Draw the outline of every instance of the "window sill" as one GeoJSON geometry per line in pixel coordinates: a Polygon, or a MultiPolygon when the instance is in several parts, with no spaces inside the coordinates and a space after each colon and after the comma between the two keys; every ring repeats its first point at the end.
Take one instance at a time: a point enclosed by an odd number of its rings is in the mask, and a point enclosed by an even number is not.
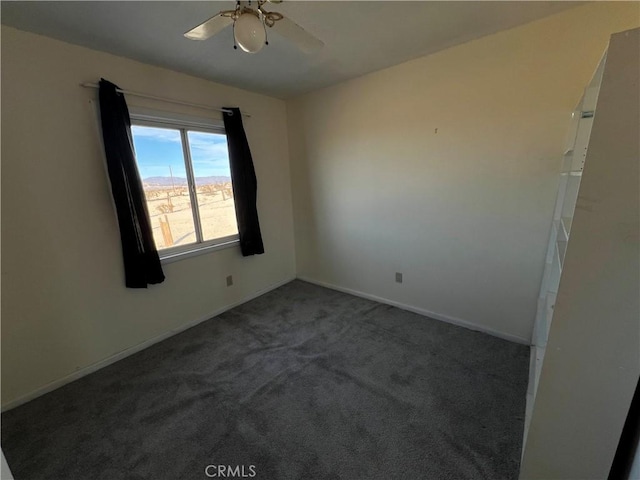
{"type": "Polygon", "coordinates": [[[192,257],[207,254],[216,251],[239,246],[239,239],[233,239],[226,242],[203,246],[201,245],[197,245],[187,250],[175,252],[168,252],[164,253],[160,252],[160,260],[163,265],[171,263],[192,257]]]}

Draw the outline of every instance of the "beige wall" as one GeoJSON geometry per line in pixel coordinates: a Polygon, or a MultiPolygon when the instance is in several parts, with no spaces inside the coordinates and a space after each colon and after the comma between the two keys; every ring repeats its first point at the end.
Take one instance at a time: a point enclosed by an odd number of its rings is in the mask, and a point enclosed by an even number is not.
{"type": "Polygon", "coordinates": [[[607,477],[640,373],[640,279],[638,267],[640,256],[640,187],[639,183],[640,141],[640,30],[613,35],[608,52],[582,179],[540,380],[525,450],[521,474],[521,479],[603,479],[607,477]]]}
{"type": "MultiPolygon", "coordinates": [[[[295,266],[285,104],[281,101],[27,33],[2,26],[2,405],[6,404],[103,359],[210,314],[295,276],[295,266]],[[96,129],[96,114],[89,101],[97,92],[78,87],[80,82],[96,82],[102,76],[125,88],[197,103],[239,106],[253,115],[245,123],[259,182],[258,205],[266,254],[243,259],[237,247],[165,265],[166,283],[143,290],[125,290],[118,232],[96,129]],[[225,276],[232,273],[236,285],[226,288],[225,276]]],[[[147,107],[200,115],[213,115],[206,111],[191,111],[166,104],[146,102],[147,107]]],[[[129,104],[143,104],[132,97],[129,104]]]]}
{"type": "Polygon", "coordinates": [[[611,33],[639,25],[638,3],[600,3],[584,6],[294,99],[287,103],[298,275],[309,279],[374,296],[521,341],[530,340],[552,214],[563,143],[572,110],[600,60],[611,33]],[[404,284],[394,284],[394,272],[404,272],[404,284]]]}

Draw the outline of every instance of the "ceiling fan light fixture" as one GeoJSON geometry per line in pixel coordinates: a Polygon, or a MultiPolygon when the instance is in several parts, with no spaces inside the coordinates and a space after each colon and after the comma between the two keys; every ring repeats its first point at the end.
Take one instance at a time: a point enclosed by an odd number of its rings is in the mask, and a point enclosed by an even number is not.
{"type": "Polygon", "coordinates": [[[235,20],[234,27],[234,37],[237,44],[244,51],[250,53],[256,53],[262,49],[266,41],[266,33],[264,24],[256,13],[245,11],[235,20]]]}

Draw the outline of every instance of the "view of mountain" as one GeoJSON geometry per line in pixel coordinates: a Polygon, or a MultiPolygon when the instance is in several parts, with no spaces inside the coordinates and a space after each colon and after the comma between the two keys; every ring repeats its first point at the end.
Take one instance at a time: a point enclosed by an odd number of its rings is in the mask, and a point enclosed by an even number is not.
{"type": "MultiPolygon", "coordinates": [[[[187,179],[182,177],[155,176],[142,179],[144,186],[155,187],[187,186],[187,179]]],[[[224,183],[232,181],[229,176],[207,176],[205,177],[196,177],[195,180],[197,186],[219,183],[224,183]]]]}

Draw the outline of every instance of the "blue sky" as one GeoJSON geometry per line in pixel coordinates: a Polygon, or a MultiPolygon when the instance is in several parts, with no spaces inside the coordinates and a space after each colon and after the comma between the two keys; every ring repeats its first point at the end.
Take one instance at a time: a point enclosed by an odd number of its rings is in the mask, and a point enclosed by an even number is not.
{"type": "MultiPolygon", "coordinates": [[[[179,130],[133,125],[132,129],[137,162],[141,177],[170,176],[170,166],[174,177],[187,177],[183,157],[179,130]]],[[[201,132],[189,131],[188,135],[195,177],[214,176],[230,176],[226,138],[224,135],[201,132]]]]}

